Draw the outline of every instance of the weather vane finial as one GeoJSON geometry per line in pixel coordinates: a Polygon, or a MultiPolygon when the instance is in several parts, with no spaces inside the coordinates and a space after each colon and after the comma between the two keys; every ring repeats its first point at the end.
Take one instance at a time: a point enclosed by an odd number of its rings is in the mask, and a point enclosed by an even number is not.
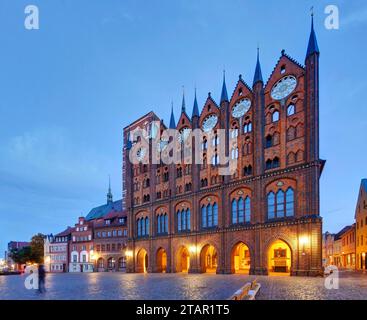
{"type": "Polygon", "coordinates": [[[312,6],[310,10],[311,11],[311,15],[313,18],[314,14],[314,6],[312,6]]]}

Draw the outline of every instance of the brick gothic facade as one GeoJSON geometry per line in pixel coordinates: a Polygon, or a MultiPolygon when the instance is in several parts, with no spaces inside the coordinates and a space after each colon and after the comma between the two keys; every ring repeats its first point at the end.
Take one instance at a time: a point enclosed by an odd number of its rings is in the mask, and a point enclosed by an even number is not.
{"type": "MultiPolygon", "coordinates": [[[[151,121],[160,121],[162,130],[167,128],[153,111],[124,128],[123,171],[123,181],[128,220],[128,249],[127,272],[201,272],[267,274],[274,272],[314,276],[322,272],[322,220],[319,214],[319,179],[325,162],[319,158],[319,53],[313,23],[304,67],[283,51],[267,83],[263,82],[259,58],[257,62],[252,89],[240,76],[232,95],[229,99],[224,78],[221,99],[219,106],[209,94],[200,114],[195,96],[192,118],[187,115],[184,97],[180,118],[176,125],[172,113],[170,127],[179,130],[201,128],[208,116],[217,115],[217,121],[214,129],[226,129],[227,135],[224,142],[227,156],[239,157],[237,171],[233,176],[221,176],[218,172],[218,166],[210,159],[207,165],[183,164],[178,165],[132,164],[129,160],[129,153],[138,141],[130,140],[130,133],[140,127],[151,129],[151,121]],[[252,104],[243,116],[233,115],[233,108],[246,98],[252,104]],[[238,129],[238,149],[231,150],[229,129],[238,129]],[[277,97],[274,86],[282,87],[288,81],[289,92],[277,97]],[[288,79],[297,84],[293,88],[288,79]]],[[[203,154],[205,160],[206,148],[203,144],[203,154]]],[[[152,154],[150,150],[147,154],[151,160],[152,154]]]]}

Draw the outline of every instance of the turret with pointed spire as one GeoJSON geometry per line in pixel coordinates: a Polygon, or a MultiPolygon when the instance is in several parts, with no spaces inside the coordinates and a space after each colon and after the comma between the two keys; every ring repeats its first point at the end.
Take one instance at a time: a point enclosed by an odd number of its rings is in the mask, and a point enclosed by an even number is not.
{"type": "Polygon", "coordinates": [[[257,49],[257,60],[253,83],[253,91],[254,95],[253,108],[253,117],[254,145],[256,145],[256,148],[254,148],[254,166],[253,170],[255,175],[260,175],[264,173],[264,126],[265,128],[264,117],[265,101],[264,86],[261,68],[259,54],[259,46],[257,49]]]}
{"type": "Polygon", "coordinates": [[[183,92],[182,103],[181,112],[184,113],[186,112],[185,97],[184,86],[183,88],[183,92]]]}
{"type": "Polygon", "coordinates": [[[173,107],[173,103],[172,101],[171,110],[170,122],[169,127],[171,129],[175,129],[176,127],[175,119],[174,116],[173,107]]]}
{"type": "Polygon", "coordinates": [[[109,178],[109,186],[107,196],[107,204],[109,204],[113,202],[113,196],[111,190],[110,175],[109,178]]]}
{"type": "Polygon", "coordinates": [[[305,63],[306,71],[305,90],[306,88],[306,125],[308,129],[307,131],[306,138],[307,149],[306,156],[307,161],[312,161],[319,160],[319,59],[320,53],[314,28],[314,15],[312,11],[311,18],[311,30],[308,45],[306,59],[305,63]]]}
{"type": "Polygon", "coordinates": [[[197,117],[199,117],[200,113],[199,115],[199,110],[197,101],[197,97],[196,88],[195,89],[195,94],[194,103],[193,107],[192,118],[197,117]]]}
{"type": "Polygon", "coordinates": [[[223,72],[223,80],[221,96],[220,103],[224,102],[224,101],[228,102],[228,97],[226,85],[225,76],[225,69],[223,72]]]}
{"type": "Polygon", "coordinates": [[[259,48],[257,48],[257,62],[256,66],[255,71],[253,82],[253,86],[258,82],[264,83],[263,82],[263,80],[261,68],[259,56],[259,48]]]}
{"type": "Polygon", "coordinates": [[[320,53],[317,41],[316,35],[314,29],[314,16],[312,12],[311,30],[308,46],[307,50],[306,59],[311,55],[315,53],[318,54],[320,53]]]}

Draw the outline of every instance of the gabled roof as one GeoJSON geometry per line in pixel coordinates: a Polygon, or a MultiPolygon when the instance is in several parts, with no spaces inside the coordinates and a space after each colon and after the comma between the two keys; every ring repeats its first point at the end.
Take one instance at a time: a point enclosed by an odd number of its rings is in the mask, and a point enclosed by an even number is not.
{"type": "Polygon", "coordinates": [[[107,204],[96,207],[91,210],[86,217],[86,220],[90,221],[93,220],[98,219],[103,217],[112,211],[118,211],[118,212],[122,211],[122,200],[118,200],[107,204]]]}
{"type": "Polygon", "coordinates": [[[68,228],[63,231],[55,235],[55,237],[62,237],[70,235],[72,231],[74,231],[75,228],[70,227],[66,227],[68,228]]]}
{"type": "Polygon", "coordinates": [[[349,225],[351,226],[347,226],[345,227],[340,231],[336,234],[334,239],[337,240],[341,238],[344,234],[354,227],[354,225],[349,225]]]}
{"type": "Polygon", "coordinates": [[[285,53],[285,50],[282,50],[281,53],[281,55],[276,64],[272,72],[268,78],[268,79],[264,87],[266,88],[268,86],[269,82],[272,78],[275,72],[275,71],[280,63],[282,59],[286,58],[288,60],[299,67],[300,68],[304,70],[305,70],[305,67],[300,63],[289,55],[285,53]]]}
{"type": "Polygon", "coordinates": [[[252,90],[246,82],[242,79],[242,75],[240,73],[239,78],[240,79],[236,82],[238,83],[236,84],[231,96],[230,100],[231,102],[237,89],[240,83],[245,87],[252,93],[253,92],[252,90]]]}
{"type": "Polygon", "coordinates": [[[205,109],[205,107],[208,103],[209,102],[213,104],[217,109],[221,109],[220,108],[212,97],[211,95],[211,91],[210,93],[209,91],[207,99],[205,102],[200,114],[200,118],[201,117],[205,109]]]}

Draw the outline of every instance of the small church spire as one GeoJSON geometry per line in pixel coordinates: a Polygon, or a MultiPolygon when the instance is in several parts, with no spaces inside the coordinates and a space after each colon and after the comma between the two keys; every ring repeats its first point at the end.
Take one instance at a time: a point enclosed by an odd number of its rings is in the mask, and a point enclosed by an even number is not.
{"type": "Polygon", "coordinates": [[[222,87],[221,98],[220,103],[224,102],[228,102],[228,97],[226,85],[225,76],[225,70],[223,70],[223,83],[222,87]]]}
{"type": "Polygon", "coordinates": [[[184,113],[186,112],[185,98],[185,94],[184,87],[183,85],[183,92],[182,103],[181,112],[184,113]]]}
{"type": "Polygon", "coordinates": [[[254,77],[253,84],[254,86],[257,82],[261,82],[263,83],[262,73],[261,68],[259,56],[259,46],[257,49],[257,62],[254,77]]]}
{"type": "Polygon", "coordinates": [[[174,129],[176,128],[175,117],[174,119],[173,105],[173,101],[171,104],[171,111],[170,122],[169,127],[170,129],[174,129]]]}
{"type": "Polygon", "coordinates": [[[109,184],[107,196],[107,204],[109,204],[113,202],[113,196],[111,190],[110,175],[109,176],[109,184]]]}
{"type": "Polygon", "coordinates": [[[193,107],[192,118],[196,116],[199,117],[199,112],[197,100],[196,86],[195,89],[195,94],[194,103],[193,107]]]}
{"type": "Polygon", "coordinates": [[[306,57],[307,58],[311,55],[315,53],[319,54],[320,53],[318,45],[317,40],[316,34],[314,30],[314,16],[313,9],[312,7],[311,20],[311,31],[308,45],[306,57]]]}

